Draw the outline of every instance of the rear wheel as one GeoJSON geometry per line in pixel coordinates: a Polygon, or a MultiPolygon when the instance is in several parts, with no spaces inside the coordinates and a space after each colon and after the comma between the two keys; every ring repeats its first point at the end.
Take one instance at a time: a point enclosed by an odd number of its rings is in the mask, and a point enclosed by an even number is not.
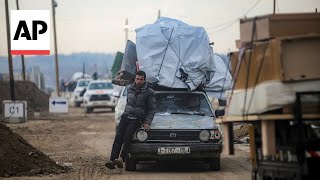
{"type": "Polygon", "coordinates": [[[220,154],[219,157],[216,157],[209,160],[209,166],[210,170],[215,171],[219,171],[221,169],[220,164],[220,154]]]}
{"type": "Polygon", "coordinates": [[[128,171],[135,171],[136,169],[136,161],[130,158],[127,158],[125,162],[125,170],[128,171]]]}

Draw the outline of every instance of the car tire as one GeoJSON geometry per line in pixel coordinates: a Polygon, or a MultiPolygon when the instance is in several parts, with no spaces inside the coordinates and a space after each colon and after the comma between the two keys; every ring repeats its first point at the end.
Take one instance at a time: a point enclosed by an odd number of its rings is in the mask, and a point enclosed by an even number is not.
{"type": "Polygon", "coordinates": [[[86,113],[91,113],[93,110],[93,108],[86,107],[85,110],[86,113]]]}
{"type": "Polygon", "coordinates": [[[80,102],[76,102],[74,103],[75,107],[80,107],[81,103],[80,102]]]}
{"type": "Polygon", "coordinates": [[[135,171],[136,169],[136,161],[130,158],[127,158],[125,162],[125,170],[128,171],[135,171]]]}
{"type": "Polygon", "coordinates": [[[220,162],[220,156],[218,157],[216,157],[209,160],[209,169],[213,171],[219,171],[221,169],[220,162]]]}

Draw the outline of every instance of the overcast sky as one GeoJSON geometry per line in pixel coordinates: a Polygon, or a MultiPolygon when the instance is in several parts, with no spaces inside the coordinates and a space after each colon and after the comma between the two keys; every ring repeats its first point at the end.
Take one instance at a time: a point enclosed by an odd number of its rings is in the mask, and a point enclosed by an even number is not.
{"type": "MultiPolygon", "coordinates": [[[[273,12],[273,0],[56,0],[58,4],[56,12],[58,47],[58,52],[68,54],[78,52],[96,52],[111,53],[124,50],[125,35],[124,30],[125,19],[128,18],[130,28],[129,39],[135,41],[135,29],[144,25],[154,23],[157,18],[158,10],[161,10],[161,16],[175,18],[183,21],[191,25],[204,27],[209,35],[210,40],[215,42],[214,49],[218,52],[226,52],[229,50],[236,50],[235,44],[235,40],[239,38],[239,22],[237,19],[245,15],[248,17],[259,15],[269,14],[273,12]]],[[[320,0],[277,0],[277,13],[300,12],[314,12],[317,7],[320,11],[320,0]]],[[[0,0],[0,56],[7,56],[5,16],[4,0],[0,0]]],[[[19,0],[21,10],[51,9],[51,0],[19,0]]],[[[9,7],[12,11],[16,9],[16,0],[9,0],[9,7]]],[[[54,52],[53,39],[50,52],[54,52]]]]}

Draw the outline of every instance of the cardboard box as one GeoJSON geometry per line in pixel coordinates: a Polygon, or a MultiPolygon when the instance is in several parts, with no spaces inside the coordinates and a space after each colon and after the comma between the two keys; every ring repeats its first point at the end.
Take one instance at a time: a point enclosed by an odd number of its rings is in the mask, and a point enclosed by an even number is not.
{"type": "Polygon", "coordinates": [[[264,42],[254,43],[253,45],[252,54],[250,49],[245,51],[242,61],[239,60],[239,52],[235,52],[231,54],[231,58],[232,74],[235,81],[235,89],[243,89],[253,87],[265,81],[274,80],[278,80],[284,82],[288,82],[310,80],[316,80],[320,79],[320,35],[315,35],[311,36],[300,36],[277,38],[264,42]],[[238,76],[235,75],[237,67],[239,67],[238,76]],[[250,54],[251,58],[250,69],[249,64],[250,54]],[[241,65],[237,64],[241,61],[241,65]],[[249,76],[247,77],[248,72],[249,76]]]}
{"type": "MultiPolygon", "coordinates": [[[[262,16],[256,17],[256,27],[254,35],[254,41],[267,40],[273,38],[287,36],[303,35],[316,33],[320,33],[320,13],[303,13],[299,14],[278,14],[262,16]]],[[[241,42],[251,42],[252,38],[253,24],[255,18],[251,18],[247,19],[240,19],[240,36],[241,42]]]]}
{"type": "Polygon", "coordinates": [[[250,42],[242,42],[240,39],[235,41],[236,47],[237,48],[239,49],[243,47],[251,45],[250,44],[250,42]]]}
{"type": "Polygon", "coordinates": [[[259,45],[254,44],[254,47],[251,55],[250,50],[246,50],[242,59],[243,60],[239,59],[240,52],[235,52],[231,54],[231,63],[233,80],[235,81],[235,89],[246,89],[246,87],[250,88],[255,86],[262,82],[270,80],[281,80],[281,66],[279,52],[275,52],[277,49],[272,46],[272,41],[270,41],[270,44],[266,43],[259,45]],[[250,69],[249,68],[249,64],[250,54],[251,58],[250,69]],[[260,70],[259,70],[262,63],[263,60],[263,65],[260,70]],[[260,71],[261,74],[257,73],[260,71]],[[258,74],[260,75],[258,79],[258,74]],[[248,81],[248,86],[246,85],[248,81]],[[238,67],[238,73],[237,69],[238,67]],[[248,78],[247,76],[248,73],[248,78]]]}
{"type": "Polygon", "coordinates": [[[300,37],[282,38],[280,42],[279,40],[277,45],[281,50],[280,55],[282,67],[283,74],[282,75],[282,81],[290,81],[309,80],[320,79],[320,37],[315,37],[311,36],[309,37],[300,37]]]}

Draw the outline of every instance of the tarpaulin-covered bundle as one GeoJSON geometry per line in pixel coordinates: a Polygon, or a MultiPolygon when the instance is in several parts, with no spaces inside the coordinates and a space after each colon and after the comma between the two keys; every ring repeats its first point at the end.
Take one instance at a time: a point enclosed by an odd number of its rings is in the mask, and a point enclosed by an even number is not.
{"type": "Polygon", "coordinates": [[[190,90],[195,90],[198,86],[203,86],[207,92],[212,92],[212,95],[220,99],[226,99],[221,96],[221,92],[231,87],[231,76],[227,67],[228,61],[222,56],[214,55],[213,51],[209,44],[210,44],[206,31],[201,27],[191,26],[180,21],[170,18],[162,17],[153,24],[149,24],[137,29],[136,30],[136,46],[138,62],[140,69],[146,72],[148,81],[162,86],[174,88],[186,88],[190,90]]]}

